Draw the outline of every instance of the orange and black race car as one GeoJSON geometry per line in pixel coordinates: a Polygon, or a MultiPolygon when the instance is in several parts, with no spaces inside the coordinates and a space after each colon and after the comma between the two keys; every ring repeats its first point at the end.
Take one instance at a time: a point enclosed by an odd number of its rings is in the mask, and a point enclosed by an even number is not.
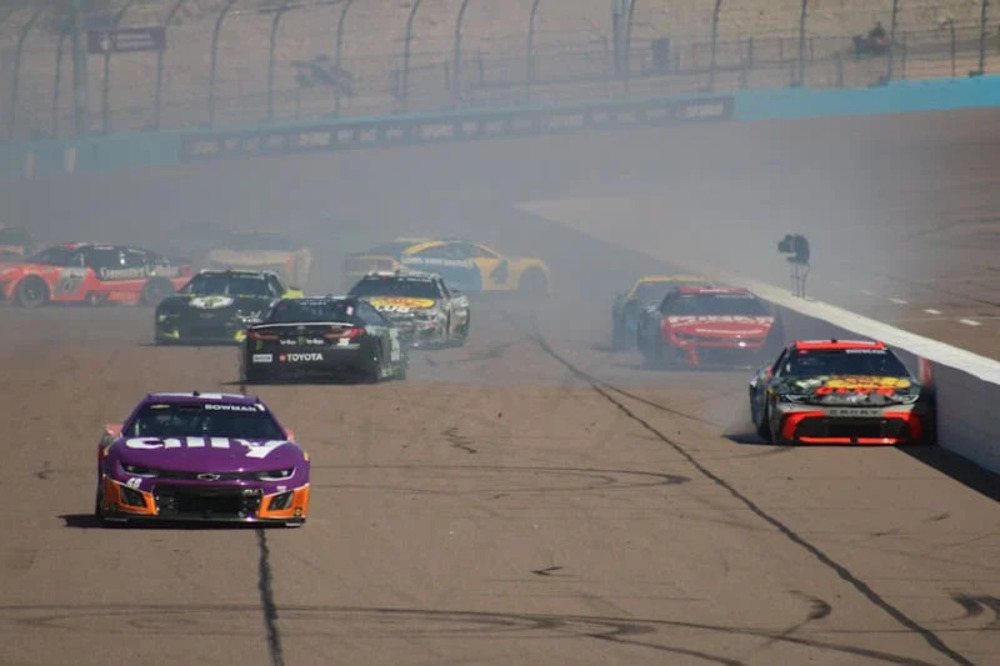
{"type": "Polygon", "coordinates": [[[22,261],[0,263],[0,300],[24,307],[32,307],[50,302],[103,303],[137,303],[154,306],[188,282],[194,271],[187,260],[172,260],[152,251],[132,246],[83,243],[66,243],[50,247],[22,261]]]}
{"type": "Polygon", "coordinates": [[[758,434],[769,441],[781,444],[827,444],[882,445],[933,443],[936,439],[936,414],[931,387],[919,381],[892,350],[882,342],[863,340],[816,340],[794,342],[785,347],[775,360],[760,368],[749,384],[749,393],[751,417],[758,434]]]}

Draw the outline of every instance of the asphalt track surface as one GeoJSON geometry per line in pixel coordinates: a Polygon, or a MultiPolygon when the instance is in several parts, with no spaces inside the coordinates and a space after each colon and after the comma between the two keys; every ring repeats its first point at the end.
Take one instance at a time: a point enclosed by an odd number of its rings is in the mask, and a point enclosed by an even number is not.
{"type": "MultiPolygon", "coordinates": [[[[119,421],[147,390],[239,390],[234,349],[150,347],[151,311],[137,306],[0,311],[0,352],[6,372],[2,402],[8,433],[0,495],[8,514],[0,555],[0,664],[206,663],[233,664],[844,664],[996,664],[1000,599],[996,502],[899,449],[774,448],[749,435],[745,370],[664,373],[644,370],[635,354],[608,352],[610,297],[637,272],[666,270],[651,258],[517,211],[518,202],[593,196],[653,199],[653,193],[691,194],[691,181],[674,178],[681,171],[715,178],[715,192],[734,192],[742,174],[760,178],[752,148],[773,151],[774,186],[798,176],[797,198],[817,191],[835,166],[801,158],[803,142],[841,162],[843,173],[864,171],[870,160],[845,161],[847,138],[888,145],[876,161],[901,169],[942,160],[952,169],[972,165],[987,180],[983,113],[901,120],[801,125],[719,128],[692,167],[691,132],[652,132],[233,163],[77,181],[3,185],[6,212],[54,241],[57,235],[160,243],[182,222],[210,219],[236,224],[270,218],[304,236],[323,257],[310,291],[336,291],[342,253],[400,232],[460,233],[548,259],[555,275],[554,294],[543,302],[507,299],[476,300],[472,336],[463,349],[414,353],[409,379],[375,386],[328,384],[252,387],[291,425],[312,456],[314,485],[310,520],[302,529],[101,529],[93,524],[94,454],[102,423],[119,421]]],[[[898,175],[880,196],[909,211],[927,208],[913,199],[949,169],[938,164],[923,184],[898,175]]],[[[968,183],[945,194],[989,208],[988,186],[968,183]]],[[[836,198],[870,200],[855,172],[836,198]]],[[[628,210],[613,222],[628,231],[628,210]]]]}

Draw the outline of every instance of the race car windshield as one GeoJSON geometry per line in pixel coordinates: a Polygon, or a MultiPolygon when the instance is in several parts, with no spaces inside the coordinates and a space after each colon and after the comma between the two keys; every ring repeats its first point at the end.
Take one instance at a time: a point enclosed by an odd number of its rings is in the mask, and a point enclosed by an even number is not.
{"type": "Polygon", "coordinates": [[[42,251],[32,256],[28,261],[31,263],[58,266],[68,266],[76,251],[74,249],[62,247],[53,247],[42,251]]]}
{"type": "Polygon", "coordinates": [[[739,316],[769,316],[770,314],[762,302],[753,296],[745,294],[714,294],[682,294],[665,302],[661,310],[664,314],[677,315],[712,316],[716,315],[739,316]]]}
{"type": "Polygon", "coordinates": [[[272,416],[261,405],[213,403],[154,403],[143,406],[124,434],[129,437],[156,437],[160,438],[194,436],[222,437],[256,439],[285,439],[285,435],[272,416]]]}
{"type": "Polygon", "coordinates": [[[366,278],[357,283],[351,290],[350,295],[358,297],[372,297],[376,296],[391,297],[404,297],[428,299],[438,299],[439,295],[436,284],[428,280],[411,280],[388,278],[366,278]]]}
{"type": "Polygon", "coordinates": [[[813,350],[793,354],[785,365],[783,374],[790,376],[852,375],[907,377],[910,375],[904,365],[895,355],[886,350],[813,350]]]}
{"type": "Polygon", "coordinates": [[[645,282],[637,285],[632,297],[644,305],[653,305],[661,302],[665,295],[673,289],[686,286],[697,286],[691,283],[671,282],[664,281],[660,282],[645,282]]]}
{"type": "Polygon", "coordinates": [[[221,275],[198,275],[182,288],[178,293],[196,295],[232,295],[265,296],[269,295],[268,289],[264,280],[256,278],[221,275]]]}
{"type": "Polygon", "coordinates": [[[331,322],[354,322],[356,311],[350,302],[341,300],[328,300],[290,299],[281,301],[273,308],[266,319],[266,323],[331,322]]]}

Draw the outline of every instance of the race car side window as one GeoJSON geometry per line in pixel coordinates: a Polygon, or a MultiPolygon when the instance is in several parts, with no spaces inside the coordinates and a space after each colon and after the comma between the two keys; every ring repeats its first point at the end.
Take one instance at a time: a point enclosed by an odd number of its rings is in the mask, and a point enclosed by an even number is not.
{"type": "Polygon", "coordinates": [[[451,298],[451,294],[444,281],[440,279],[434,281],[437,284],[440,291],[444,298],[449,299],[451,298]]]}
{"type": "Polygon", "coordinates": [[[500,258],[498,254],[481,245],[469,243],[470,244],[462,244],[467,246],[465,250],[467,252],[467,256],[471,258],[488,258],[495,259],[500,258]]]}
{"type": "Polygon", "coordinates": [[[389,322],[371,305],[365,301],[358,301],[357,310],[359,316],[366,325],[377,326],[388,326],[389,322]]]}
{"type": "Polygon", "coordinates": [[[118,248],[91,248],[87,253],[85,260],[87,266],[99,270],[102,268],[111,269],[118,269],[124,267],[125,261],[123,254],[118,248]]]}
{"type": "Polygon", "coordinates": [[[781,372],[783,365],[789,357],[789,349],[785,347],[771,367],[771,372],[772,376],[779,376],[785,373],[781,372]]]}
{"type": "Polygon", "coordinates": [[[268,275],[266,279],[270,294],[274,296],[282,296],[287,290],[276,275],[268,275]]]}
{"type": "Polygon", "coordinates": [[[90,266],[88,259],[88,250],[79,250],[72,255],[67,262],[65,266],[74,267],[81,267],[90,266]]]}
{"type": "Polygon", "coordinates": [[[156,263],[155,259],[151,254],[145,251],[131,248],[126,248],[123,252],[123,266],[127,268],[137,268],[144,267],[151,264],[156,263]]]}

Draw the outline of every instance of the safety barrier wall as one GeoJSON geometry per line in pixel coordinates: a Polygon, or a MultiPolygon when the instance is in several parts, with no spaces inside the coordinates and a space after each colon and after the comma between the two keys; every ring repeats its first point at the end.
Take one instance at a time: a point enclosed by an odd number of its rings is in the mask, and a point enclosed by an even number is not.
{"type": "Polygon", "coordinates": [[[434,142],[500,138],[616,128],[725,120],[744,121],[917,112],[1000,106],[1000,75],[962,79],[900,82],[865,89],[819,89],[797,88],[739,91],[727,94],[708,94],[589,102],[564,105],[544,105],[485,111],[447,112],[322,121],[270,123],[222,129],[134,133],[61,140],[0,143],[0,178],[15,179],[115,171],[145,166],[168,166],[199,160],[434,142]]]}
{"type": "Polygon", "coordinates": [[[994,405],[1000,404],[1000,385],[952,365],[950,360],[935,357],[934,351],[922,356],[921,348],[904,340],[887,339],[877,331],[869,330],[863,325],[844,328],[825,318],[816,317],[786,306],[778,306],[787,339],[846,339],[875,338],[890,343],[913,372],[929,380],[936,399],[938,444],[988,470],[1000,473],[1000,420],[991,413],[994,405]]]}

